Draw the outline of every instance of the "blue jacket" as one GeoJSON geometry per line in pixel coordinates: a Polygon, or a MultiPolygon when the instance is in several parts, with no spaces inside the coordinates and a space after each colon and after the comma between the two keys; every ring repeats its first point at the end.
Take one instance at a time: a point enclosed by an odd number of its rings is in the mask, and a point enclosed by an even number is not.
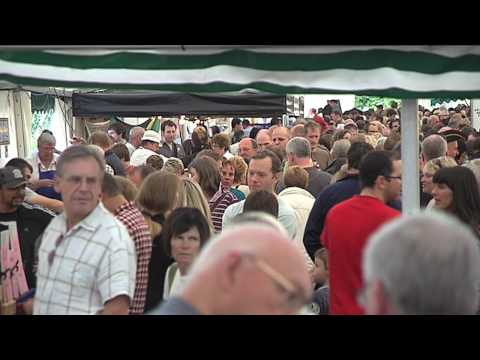
{"type": "MultiPolygon", "coordinates": [[[[314,261],[314,252],[323,247],[320,241],[320,236],[323,230],[325,220],[329,210],[339,203],[349,199],[356,195],[360,194],[361,188],[359,177],[358,175],[351,175],[325,188],[317,197],[309,216],[306,226],[303,241],[308,254],[314,261]]],[[[400,211],[401,211],[401,201],[395,201],[388,205],[400,211]]]]}

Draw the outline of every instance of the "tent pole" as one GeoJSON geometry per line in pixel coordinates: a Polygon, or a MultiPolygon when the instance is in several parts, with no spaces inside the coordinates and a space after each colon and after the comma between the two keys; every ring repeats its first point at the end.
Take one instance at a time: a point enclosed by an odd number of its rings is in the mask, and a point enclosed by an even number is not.
{"type": "Polygon", "coordinates": [[[402,164],[402,208],[404,214],[411,214],[419,211],[420,205],[419,169],[419,135],[417,115],[418,108],[417,103],[417,99],[406,99],[402,101],[402,111],[401,132],[402,144],[401,148],[402,164]]]}

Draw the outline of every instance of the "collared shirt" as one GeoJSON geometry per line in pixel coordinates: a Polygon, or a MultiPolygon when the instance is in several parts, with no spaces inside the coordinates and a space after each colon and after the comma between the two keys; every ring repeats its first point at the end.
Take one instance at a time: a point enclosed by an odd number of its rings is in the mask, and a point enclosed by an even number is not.
{"type": "Polygon", "coordinates": [[[33,169],[31,180],[38,180],[39,178],[39,167],[42,172],[49,171],[55,171],[56,169],[56,163],[58,159],[59,155],[54,153],[52,162],[50,163],[48,167],[45,167],[42,163],[37,153],[34,157],[26,159],[27,162],[29,162],[33,169]]]}
{"type": "Polygon", "coordinates": [[[199,311],[190,304],[181,298],[176,296],[173,296],[166,301],[161,305],[150,312],[148,315],[203,315],[199,311]]]}
{"type": "Polygon", "coordinates": [[[136,264],[134,245],[125,227],[99,203],[95,209],[84,219],[67,232],[67,221],[65,213],[54,218],[43,234],[41,245],[39,251],[39,259],[37,277],[37,289],[34,304],[34,314],[46,315],[51,314],[96,314],[104,309],[104,304],[118,296],[125,295],[133,299],[135,286],[136,264]]]}
{"type": "Polygon", "coordinates": [[[222,232],[222,221],[225,211],[230,205],[239,201],[239,200],[232,192],[227,189],[223,189],[220,183],[219,189],[209,202],[209,206],[211,214],[212,223],[216,232],[222,232]]]}
{"type": "Polygon", "coordinates": [[[115,212],[116,218],[122,222],[126,227],[132,240],[134,241],[137,258],[136,285],[133,300],[130,305],[130,314],[143,314],[145,305],[148,282],[148,267],[150,262],[152,247],[152,240],[148,225],[140,211],[135,207],[133,202],[127,202],[118,208],[115,212]]]}
{"type": "MultiPolygon", "coordinates": [[[[289,236],[293,240],[296,236],[297,231],[299,226],[297,220],[295,212],[286,201],[281,198],[277,198],[279,207],[278,216],[278,221],[283,225],[289,236]]],[[[243,213],[243,209],[245,201],[246,200],[242,200],[229,206],[225,211],[223,215],[223,228],[225,228],[232,219],[237,215],[243,213]]]]}

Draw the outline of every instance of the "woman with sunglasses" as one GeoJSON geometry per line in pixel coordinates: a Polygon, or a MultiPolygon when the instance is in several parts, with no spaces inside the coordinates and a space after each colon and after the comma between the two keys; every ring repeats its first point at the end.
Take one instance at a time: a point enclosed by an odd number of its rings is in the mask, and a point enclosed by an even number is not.
{"type": "Polygon", "coordinates": [[[453,215],[466,224],[470,226],[474,233],[478,236],[480,235],[480,196],[478,187],[475,176],[471,169],[461,166],[442,168],[436,172],[433,178],[433,188],[432,192],[435,202],[435,209],[439,209],[453,215]]]}

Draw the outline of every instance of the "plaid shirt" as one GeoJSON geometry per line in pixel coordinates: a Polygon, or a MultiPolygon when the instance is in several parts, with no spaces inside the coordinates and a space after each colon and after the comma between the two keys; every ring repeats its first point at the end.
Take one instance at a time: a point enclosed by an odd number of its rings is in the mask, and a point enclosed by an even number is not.
{"type": "Polygon", "coordinates": [[[137,256],[137,262],[136,283],[134,296],[130,306],[130,314],[143,314],[145,305],[148,282],[148,269],[151,257],[152,243],[151,234],[143,216],[139,210],[135,207],[133,202],[129,202],[124,204],[115,211],[116,218],[122,222],[126,226],[131,238],[134,242],[137,256]]]}
{"type": "Polygon", "coordinates": [[[77,314],[96,314],[102,311],[105,303],[121,295],[125,295],[133,299],[135,286],[136,264],[134,245],[124,225],[111,214],[99,203],[95,209],[85,218],[71,229],[67,231],[67,220],[64,212],[52,220],[43,235],[39,252],[39,259],[37,277],[37,289],[34,302],[34,315],[40,315],[58,314],[62,315],[77,314]]]}

